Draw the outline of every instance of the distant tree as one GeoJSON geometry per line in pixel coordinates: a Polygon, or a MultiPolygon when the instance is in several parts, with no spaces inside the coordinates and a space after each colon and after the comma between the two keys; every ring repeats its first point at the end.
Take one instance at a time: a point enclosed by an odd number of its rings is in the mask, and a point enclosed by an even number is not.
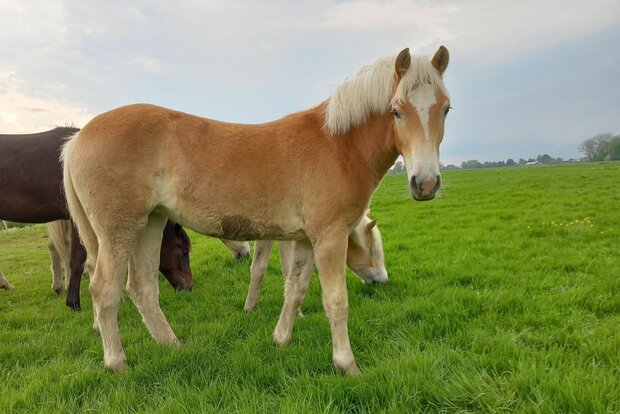
{"type": "Polygon", "coordinates": [[[541,154],[543,155],[538,155],[536,160],[542,164],[549,164],[554,162],[554,160],[550,155],[546,154],[541,154]]]}
{"type": "Polygon", "coordinates": [[[522,158],[520,158],[518,162],[519,165],[525,165],[527,162],[528,161],[522,158]]]}
{"type": "Polygon", "coordinates": [[[452,164],[448,164],[448,165],[441,167],[445,170],[457,170],[461,168],[452,164]]]}
{"type": "Polygon", "coordinates": [[[529,163],[532,162],[536,162],[536,159],[532,158],[530,158],[526,161],[529,163]]]}
{"type": "Polygon", "coordinates": [[[618,160],[620,160],[620,135],[619,135],[612,138],[608,144],[607,153],[604,159],[607,161],[618,160]]]}
{"type": "Polygon", "coordinates": [[[560,157],[559,157],[555,159],[555,162],[558,163],[562,163],[565,161],[560,157]]]}
{"type": "Polygon", "coordinates": [[[592,138],[586,140],[582,142],[578,148],[580,152],[584,153],[585,159],[588,161],[600,161],[604,160],[608,152],[609,146],[614,137],[609,133],[605,133],[603,134],[599,134],[592,138]]]}
{"type": "Polygon", "coordinates": [[[497,167],[505,167],[506,165],[506,163],[502,160],[499,161],[495,163],[497,167]]]}
{"type": "Polygon", "coordinates": [[[461,168],[465,169],[472,168],[479,168],[483,165],[480,162],[474,159],[475,160],[470,160],[462,162],[461,167],[461,168]]]}
{"type": "Polygon", "coordinates": [[[505,165],[508,166],[515,166],[516,164],[514,160],[510,158],[506,161],[505,165]]]}

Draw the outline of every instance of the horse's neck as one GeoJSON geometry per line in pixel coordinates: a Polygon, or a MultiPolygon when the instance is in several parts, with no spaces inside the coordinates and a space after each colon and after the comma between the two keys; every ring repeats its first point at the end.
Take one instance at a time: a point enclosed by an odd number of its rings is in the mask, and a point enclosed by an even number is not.
{"type": "Polygon", "coordinates": [[[370,117],[367,122],[362,125],[353,128],[348,132],[344,134],[344,140],[351,149],[351,155],[359,158],[358,162],[362,164],[373,180],[373,185],[377,186],[389,169],[394,163],[398,156],[398,152],[396,148],[393,126],[393,115],[389,114],[375,114],[370,117]]]}

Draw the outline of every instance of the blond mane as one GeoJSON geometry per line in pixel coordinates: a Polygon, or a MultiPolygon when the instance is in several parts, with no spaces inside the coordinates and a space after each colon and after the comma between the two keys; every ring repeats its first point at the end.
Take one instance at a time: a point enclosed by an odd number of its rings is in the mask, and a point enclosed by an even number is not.
{"type": "Polygon", "coordinates": [[[374,113],[383,113],[388,110],[392,102],[404,102],[411,91],[417,86],[423,84],[430,84],[448,94],[440,74],[432,65],[430,59],[424,56],[412,56],[410,67],[399,83],[394,94],[393,88],[395,60],[396,56],[382,58],[372,64],[361,69],[355,77],[347,80],[339,85],[326,104],[325,113],[325,129],[333,134],[340,134],[345,133],[354,127],[361,125],[374,113]]]}

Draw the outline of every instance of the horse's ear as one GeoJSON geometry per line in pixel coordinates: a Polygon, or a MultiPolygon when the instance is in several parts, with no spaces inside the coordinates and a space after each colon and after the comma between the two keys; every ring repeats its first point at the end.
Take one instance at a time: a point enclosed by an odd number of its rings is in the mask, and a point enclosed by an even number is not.
{"type": "Polygon", "coordinates": [[[376,226],[377,222],[377,219],[375,219],[371,221],[366,225],[366,230],[369,234],[370,233],[372,229],[376,226]]]}
{"type": "Polygon", "coordinates": [[[409,52],[409,48],[404,48],[398,55],[395,62],[395,71],[397,75],[399,80],[402,78],[409,68],[411,63],[411,56],[409,52]]]}
{"type": "Polygon", "coordinates": [[[431,62],[434,67],[438,70],[442,76],[445,71],[449,62],[449,54],[448,49],[441,45],[433,57],[431,62]]]}

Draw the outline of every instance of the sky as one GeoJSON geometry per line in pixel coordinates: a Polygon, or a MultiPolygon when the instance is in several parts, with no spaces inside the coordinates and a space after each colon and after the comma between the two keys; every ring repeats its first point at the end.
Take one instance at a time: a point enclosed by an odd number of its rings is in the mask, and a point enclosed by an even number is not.
{"type": "Polygon", "coordinates": [[[582,141],[600,133],[620,134],[620,0],[556,1],[463,0],[459,1],[350,0],[248,1],[231,0],[145,1],[0,0],[0,133],[28,133],[44,131],[58,125],[84,126],[96,114],[130,103],[148,102],[218,120],[246,123],[265,122],[313,106],[328,98],[338,85],[364,66],[409,46],[413,54],[432,55],[441,44],[450,50],[450,64],[444,76],[454,110],[449,113],[441,154],[442,164],[459,164],[465,160],[494,161],[535,157],[546,152],[554,157],[579,158],[578,146],[582,141]]]}

